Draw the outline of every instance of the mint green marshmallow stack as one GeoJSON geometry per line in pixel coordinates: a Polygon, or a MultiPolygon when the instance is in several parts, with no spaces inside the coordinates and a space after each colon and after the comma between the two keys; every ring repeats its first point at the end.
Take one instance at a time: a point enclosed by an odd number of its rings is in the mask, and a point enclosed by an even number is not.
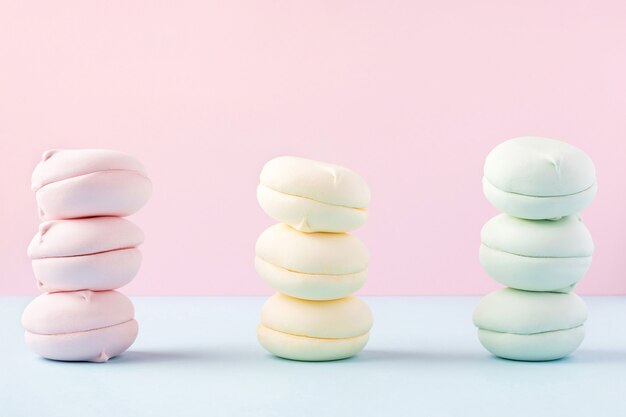
{"type": "Polygon", "coordinates": [[[577,349],[584,339],[587,311],[582,299],[572,292],[578,282],[590,268],[594,246],[591,236],[578,213],[591,203],[597,191],[595,168],[591,159],[580,149],[565,142],[539,137],[519,137],[504,142],[494,148],[487,157],[484,168],[483,191],[489,202],[502,212],[487,222],[482,229],[479,256],[481,264],[489,276],[507,287],[490,293],[478,303],[473,316],[480,342],[491,353],[502,358],[524,361],[545,361],[559,359],[568,355],[577,349]]]}

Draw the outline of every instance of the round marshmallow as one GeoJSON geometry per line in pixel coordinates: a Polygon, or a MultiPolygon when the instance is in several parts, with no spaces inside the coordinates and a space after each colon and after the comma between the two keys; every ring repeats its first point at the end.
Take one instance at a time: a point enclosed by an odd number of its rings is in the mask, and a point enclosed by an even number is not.
{"type": "Polygon", "coordinates": [[[358,289],[366,281],[369,258],[369,252],[363,243],[357,238],[349,234],[323,233],[301,233],[284,224],[276,224],[263,232],[257,240],[256,249],[257,260],[255,262],[258,274],[277,290],[299,298],[314,300],[326,300],[340,298],[350,294],[358,289]]]}
{"type": "Polygon", "coordinates": [[[519,137],[504,142],[494,148],[487,157],[484,168],[483,189],[485,196],[497,209],[515,217],[530,219],[552,219],[577,213],[591,203],[597,191],[595,168],[593,162],[582,150],[565,142],[539,137],[519,137]]]}
{"type": "Polygon", "coordinates": [[[103,362],[125,351],[135,340],[137,333],[137,324],[134,318],[134,309],[130,300],[122,294],[115,291],[94,292],[86,291],[46,293],[33,300],[24,311],[22,318],[26,342],[37,354],[49,359],[69,361],[82,361],[103,362]]]}
{"type": "Polygon", "coordinates": [[[129,283],[136,275],[141,265],[142,255],[139,249],[134,248],[116,250],[87,255],[64,257],[33,259],[32,266],[38,287],[42,292],[75,291],[85,289],[97,291],[110,290],[120,288],[129,283]]]}
{"type": "Polygon", "coordinates": [[[357,238],[349,234],[323,233],[305,233],[299,232],[284,224],[275,224],[264,231],[259,237],[256,243],[256,255],[266,261],[291,271],[313,274],[341,275],[356,273],[367,269],[369,258],[369,253],[365,245],[357,238]]]}
{"type": "Polygon", "coordinates": [[[369,337],[369,332],[363,335],[350,338],[334,339],[324,339],[293,335],[273,330],[260,324],[257,329],[257,336],[260,343],[266,350],[275,355],[282,358],[301,361],[328,361],[344,359],[354,356],[362,350],[367,344],[369,337]]]}
{"type": "Polygon", "coordinates": [[[255,259],[255,267],[258,275],[268,283],[271,287],[291,296],[303,299],[312,300],[331,300],[344,297],[357,291],[365,282],[367,278],[367,270],[362,271],[350,274],[339,275],[317,274],[295,272],[275,265],[262,259],[257,256],[255,259]]]}
{"type": "Polygon", "coordinates": [[[32,240],[28,249],[28,254],[32,260],[32,264],[38,287],[43,291],[72,291],[86,289],[98,291],[116,289],[130,282],[137,272],[141,263],[141,253],[136,247],[142,243],[144,238],[143,233],[136,225],[125,219],[114,217],[98,217],[82,219],[46,221],[40,225],[39,232],[32,240]]]}
{"type": "Polygon", "coordinates": [[[95,216],[125,216],[135,213],[147,202],[152,190],[152,186],[143,166],[133,157],[118,151],[97,149],[63,150],[54,149],[45,152],[41,161],[34,170],[32,177],[32,190],[35,192],[41,218],[45,220],[77,218],[95,216]]]}
{"type": "Polygon", "coordinates": [[[361,226],[367,218],[366,208],[370,200],[370,189],[361,176],[344,167],[303,158],[283,156],[271,160],[264,165],[260,177],[260,184],[257,190],[258,201],[265,212],[278,221],[288,224],[298,230],[306,232],[346,232],[361,226]]]}
{"type": "Polygon", "coordinates": [[[497,281],[509,287],[530,291],[550,291],[569,292],[586,273],[591,263],[594,245],[590,234],[579,216],[575,215],[563,217],[558,220],[525,220],[502,214],[493,218],[485,224],[481,231],[480,262],[487,273],[497,281]]]}
{"type": "Polygon", "coordinates": [[[91,254],[139,246],[144,241],[144,235],[140,228],[128,220],[117,217],[96,217],[91,218],[68,220],[59,220],[47,221],[40,224],[39,231],[30,242],[28,249],[28,255],[32,259],[55,257],[62,257],[91,254]]]}
{"type": "Polygon", "coordinates": [[[342,359],[355,355],[365,346],[373,321],[371,312],[368,306],[358,298],[352,296],[336,300],[326,301],[312,301],[299,299],[278,293],[267,300],[262,309],[261,322],[258,329],[258,338],[263,347],[275,355],[289,359],[307,361],[321,361],[342,359]]]}
{"type": "Polygon", "coordinates": [[[287,224],[302,232],[332,232],[339,233],[354,230],[365,223],[368,213],[366,209],[353,208],[328,204],[303,197],[295,196],[279,192],[260,184],[257,189],[257,199],[263,210],[274,219],[287,224]]]}
{"type": "Polygon", "coordinates": [[[587,310],[582,300],[573,293],[533,292],[505,288],[491,293],[479,302],[474,312],[473,320],[478,329],[479,339],[485,348],[493,354],[503,358],[526,361],[542,361],[558,359],[566,356],[578,348],[584,337],[584,323],[587,317],[587,310]]]}

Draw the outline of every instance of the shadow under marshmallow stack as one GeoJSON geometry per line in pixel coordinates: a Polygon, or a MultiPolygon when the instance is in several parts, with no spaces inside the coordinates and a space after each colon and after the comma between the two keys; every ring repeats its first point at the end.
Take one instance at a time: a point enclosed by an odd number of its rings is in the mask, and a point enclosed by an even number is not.
{"type": "Polygon", "coordinates": [[[153,188],[142,165],[134,158],[121,152],[109,150],[51,150],[46,152],[32,175],[32,188],[36,195],[40,217],[43,221],[28,248],[38,288],[45,293],[32,301],[25,310],[22,319],[27,345],[43,357],[56,360],[104,362],[128,349],[136,338],[138,330],[132,302],[124,295],[114,290],[127,284],[134,278],[140,266],[142,257],[138,247],[144,240],[143,232],[134,224],[122,217],[136,213],[147,201],[153,188]]]}
{"type": "Polygon", "coordinates": [[[257,240],[255,265],[258,274],[277,291],[263,306],[261,322],[258,328],[258,338],[262,346],[274,355],[289,359],[307,361],[322,361],[342,359],[353,356],[363,349],[367,342],[372,324],[372,315],[368,306],[357,297],[350,295],[363,285],[367,277],[369,252],[361,240],[347,233],[365,223],[370,196],[369,186],[358,174],[344,167],[301,158],[285,156],[270,160],[262,170],[257,191],[258,201],[265,212],[280,222],[264,231],[257,240]]]}
{"type": "Polygon", "coordinates": [[[578,213],[591,203],[597,191],[594,163],[583,151],[569,144],[551,139],[536,137],[520,137],[504,142],[493,149],[487,157],[484,169],[483,191],[490,203],[503,212],[486,223],[481,232],[480,260],[484,269],[492,278],[508,287],[491,293],[480,301],[474,313],[474,322],[478,329],[479,338],[484,347],[496,356],[514,360],[539,361],[559,359],[572,353],[583,342],[587,312],[584,302],[572,291],[590,267],[594,246],[591,236],[578,213]]]}

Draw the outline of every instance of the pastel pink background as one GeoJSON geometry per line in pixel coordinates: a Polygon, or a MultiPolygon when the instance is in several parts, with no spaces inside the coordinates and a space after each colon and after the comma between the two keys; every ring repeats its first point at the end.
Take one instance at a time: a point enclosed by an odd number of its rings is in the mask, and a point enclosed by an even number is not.
{"type": "Polygon", "coordinates": [[[583,294],[626,294],[626,2],[620,1],[287,1],[41,1],[3,1],[0,13],[0,294],[33,294],[37,293],[25,250],[38,225],[34,198],[29,189],[31,171],[45,149],[53,147],[104,147],[128,151],[144,161],[156,187],[152,200],[133,220],[146,230],[145,259],[139,276],[124,291],[131,294],[267,294],[272,291],[253,272],[254,240],[272,221],[258,207],[254,193],[262,163],[276,155],[291,154],[343,164],[361,173],[370,182],[373,196],[369,223],[356,233],[372,248],[371,274],[362,294],[481,294],[499,286],[485,275],[477,260],[480,227],[496,212],[482,196],[480,182],[484,157],[498,142],[517,135],[533,134],[564,139],[585,149],[597,164],[600,188],[597,200],[583,213],[597,246],[593,267],[578,289],[583,294]]]}

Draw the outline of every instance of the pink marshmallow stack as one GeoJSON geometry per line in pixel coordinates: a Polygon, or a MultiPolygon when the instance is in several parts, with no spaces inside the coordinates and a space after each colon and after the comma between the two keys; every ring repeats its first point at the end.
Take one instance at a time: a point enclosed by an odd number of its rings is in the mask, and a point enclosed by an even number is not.
{"type": "Polygon", "coordinates": [[[136,339],[138,326],[134,318],[134,307],[129,298],[115,290],[132,281],[140,266],[142,257],[138,247],[145,239],[140,227],[121,217],[135,213],[146,203],[151,194],[152,186],[141,163],[134,158],[121,152],[109,150],[50,150],[45,152],[32,177],[32,188],[36,195],[40,217],[43,221],[28,248],[38,288],[45,293],[31,302],[24,311],[22,319],[27,345],[41,356],[53,360],[104,362],[128,349],[136,339]]]}

